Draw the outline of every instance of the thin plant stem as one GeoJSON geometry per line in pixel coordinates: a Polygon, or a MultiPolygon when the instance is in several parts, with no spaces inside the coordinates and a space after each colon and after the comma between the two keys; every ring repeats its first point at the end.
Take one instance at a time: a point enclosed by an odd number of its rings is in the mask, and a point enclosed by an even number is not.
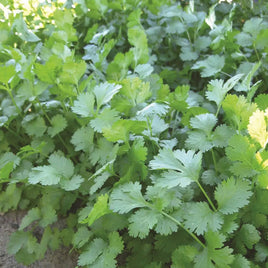
{"type": "Polygon", "coordinates": [[[168,218],[174,222],[188,233],[196,242],[204,248],[206,247],[199,239],[195,234],[191,232],[186,228],[182,225],[184,224],[182,224],[174,218],[168,214],[162,211],[161,210],[161,214],[168,218]]]}
{"type": "Polygon", "coordinates": [[[229,77],[233,77],[231,75],[225,72],[221,71],[219,72],[229,77]]]}
{"type": "Polygon", "coordinates": [[[213,210],[216,212],[217,210],[214,205],[210,198],[209,197],[204,189],[201,184],[197,181],[197,183],[199,187],[209,203],[213,210]]]}
{"type": "Polygon", "coordinates": [[[213,160],[214,166],[216,173],[217,175],[218,173],[217,164],[214,151],[212,147],[211,151],[213,160]]]}
{"type": "Polygon", "coordinates": [[[22,115],[21,111],[16,102],[13,96],[10,88],[7,82],[6,84],[6,90],[7,90],[10,97],[12,101],[12,102],[16,108],[18,113],[22,116],[22,115]]]}
{"type": "Polygon", "coordinates": [[[256,46],[254,45],[253,44],[254,50],[255,51],[258,61],[260,61],[260,58],[258,53],[256,49],[256,46]]]}

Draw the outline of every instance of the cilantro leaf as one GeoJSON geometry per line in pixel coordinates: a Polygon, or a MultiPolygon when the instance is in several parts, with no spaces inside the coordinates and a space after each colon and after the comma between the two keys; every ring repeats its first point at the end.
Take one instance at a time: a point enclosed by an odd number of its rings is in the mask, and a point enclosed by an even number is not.
{"type": "Polygon", "coordinates": [[[9,254],[16,254],[22,247],[27,246],[28,241],[31,235],[30,232],[19,231],[12,233],[8,244],[8,245],[7,249],[9,254]]]}
{"type": "Polygon", "coordinates": [[[82,61],[78,63],[70,61],[71,62],[65,62],[62,68],[62,69],[59,79],[60,77],[61,82],[66,83],[70,83],[76,85],[77,85],[79,80],[85,72],[86,70],[86,63],[82,61]]]}
{"type": "Polygon", "coordinates": [[[89,126],[85,126],[76,130],[74,134],[72,135],[71,142],[75,147],[75,151],[83,150],[85,152],[90,152],[93,147],[94,130],[90,127],[89,126]]]}
{"type": "Polygon", "coordinates": [[[176,268],[178,267],[183,268],[187,268],[192,266],[193,265],[193,261],[198,252],[199,251],[195,248],[196,247],[183,245],[184,246],[179,246],[172,254],[172,264],[171,268],[176,268]]]}
{"type": "Polygon", "coordinates": [[[48,160],[51,165],[51,167],[55,169],[58,173],[60,175],[66,178],[70,178],[73,174],[74,170],[74,166],[71,160],[60,155],[56,153],[53,153],[49,158],[48,160]]]}
{"type": "Polygon", "coordinates": [[[209,135],[216,124],[217,123],[217,119],[215,115],[213,114],[205,113],[207,114],[201,114],[196,116],[192,118],[191,118],[190,122],[191,126],[195,129],[198,129],[203,131],[208,135],[209,135]]]}
{"type": "Polygon", "coordinates": [[[150,89],[150,85],[147,81],[146,83],[137,77],[133,78],[127,79],[125,79],[120,83],[122,86],[119,93],[114,97],[111,101],[112,108],[118,110],[118,111],[123,113],[127,116],[131,114],[131,109],[139,104],[144,103],[150,96],[151,98],[152,93],[150,89]]]}
{"type": "Polygon", "coordinates": [[[147,63],[148,64],[141,64],[137,65],[134,71],[139,74],[139,75],[142,79],[149,76],[154,70],[154,69],[151,65],[147,63]]]}
{"type": "Polygon", "coordinates": [[[216,127],[215,131],[213,132],[212,139],[213,145],[216,147],[226,147],[228,144],[230,139],[235,133],[235,131],[230,127],[224,124],[216,127]]]}
{"type": "Polygon", "coordinates": [[[97,175],[94,179],[94,183],[91,187],[90,189],[90,193],[91,195],[95,193],[98,189],[100,189],[103,185],[108,179],[111,175],[109,172],[105,171],[103,173],[98,176],[97,175]]]}
{"type": "Polygon", "coordinates": [[[32,168],[32,170],[29,175],[29,179],[28,179],[30,184],[35,184],[40,183],[43,185],[54,185],[59,183],[60,179],[60,177],[57,171],[51,166],[38,166],[40,167],[36,167],[32,168]]]}
{"type": "Polygon", "coordinates": [[[73,163],[68,159],[56,153],[50,155],[49,160],[50,165],[40,166],[32,168],[32,170],[29,175],[29,181],[31,184],[35,184],[40,183],[43,185],[54,185],[59,183],[61,178],[63,177],[65,178],[69,178],[73,175],[74,169],[73,163]]]}
{"type": "Polygon", "coordinates": [[[225,64],[225,60],[224,56],[212,55],[210,56],[208,56],[207,59],[199,61],[196,62],[192,67],[192,69],[201,69],[201,77],[208,77],[212,76],[221,71],[225,64]]]}
{"type": "Polygon", "coordinates": [[[95,144],[94,151],[93,149],[89,156],[90,162],[94,165],[97,163],[103,165],[110,161],[111,161],[116,158],[116,156],[119,146],[118,148],[118,144],[114,145],[113,143],[108,141],[104,138],[102,138],[102,137],[97,140],[97,144],[95,144]]]}
{"type": "Polygon", "coordinates": [[[155,229],[156,232],[162,235],[164,235],[166,236],[171,234],[177,231],[178,229],[178,225],[168,218],[166,216],[160,215],[160,216],[156,224],[155,229]]]}
{"type": "Polygon", "coordinates": [[[108,207],[108,198],[109,198],[108,194],[104,194],[106,195],[99,195],[97,200],[89,214],[87,218],[82,221],[81,223],[87,223],[88,225],[89,226],[93,224],[97,219],[107,214],[112,212],[108,207]]]}
{"type": "Polygon", "coordinates": [[[211,268],[215,267],[215,265],[219,267],[227,267],[233,262],[234,258],[235,257],[231,254],[233,250],[228,247],[224,247],[222,248],[224,240],[225,240],[224,236],[223,236],[218,233],[210,231],[209,231],[205,234],[205,238],[207,243],[207,246],[199,255],[198,254],[194,260],[195,263],[194,268],[202,268],[204,267],[211,268]]]}
{"type": "MultiPolygon", "coordinates": [[[[181,180],[183,180],[183,184],[187,183],[188,180],[194,181],[198,181],[199,175],[201,168],[202,153],[195,153],[194,151],[190,150],[186,152],[185,150],[180,150],[172,151],[168,149],[162,149],[157,156],[154,157],[154,160],[150,161],[149,165],[153,170],[162,169],[171,169],[177,171],[178,180],[177,185],[179,185],[181,180]]],[[[174,179],[171,179],[171,182],[174,186],[174,179]]],[[[174,175],[174,173],[171,174],[174,175]]]]}
{"type": "Polygon", "coordinates": [[[215,195],[215,199],[216,199],[218,203],[218,210],[224,214],[231,214],[239,211],[239,209],[243,207],[249,203],[248,199],[252,196],[252,192],[250,191],[251,187],[247,181],[240,180],[236,180],[232,177],[227,180],[228,181],[224,181],[216,188],[215,195]]]}
{"type": "Polygon", "coordinates": [[[93,234],[91,231],[90,232],[86,226],[80,226],[77,231],[74,235],[72,240],[73,244],[76,248],[80,248],[86,244],[89,240],[93,234]]]}
{"type": "Polygon", "coordinates": [[[62,179],[60,182],[60,184],[61,188],[65,190],[66,191],[72,191],[78,189],[83,182],[85,180],[79,175],[74,175],[71,179],[67,180],[68,179],[62,179]]]}
{"type": "Polygon", "coordinates": [[[156,186],[165,187],[169,189],[175,187],[179,185],[181,187],[185,187],[192,183],[192,181],[191,179],[186,177],[181,177],[179,180],[179,173],[176,171],[170,170],[166,172],[163,172],[160,176],[155,178],[154,181],[154,182],[156,186]]]}
{"type": "Polygon", "coordinates": [[[237,251],[244,255],[247,253],[247,249],[253,249],[253,247],[261,238],[257,229],[253,225],[249,224],[243,224],[241,228],[235,237],[235,247],[237,251]]]}
{"type": "Polygon", "coordinates": [[[41,137],[45,132],[47,128],[47,127],[43,118],[44,117],[33,117],[30,115],[23,118],[22,124],[25,129],[26,133],[31,136],[41,137]]]}
{"type": "Polygon", "coordinates": [[[236,254],[233,263],[232,261],[231,267],[234,268],[249,268],[251,267],[250,263],[245,257],[240,254],[237,255],[236,254]]]}
{"type": "Polygon", "coordinates": [[[62,115],[58,114],[59,115],[56,115],[51,118],[51,122],[52,126],[48,128],[48,134],[52,137],[53,137],[62,131],[67,127],[67,121],[62,115]]]}
{"type": "Polygon", "coordinates": [[[268,108],[268,94],[259,94],[254,100],[254,101],[257,105],[259,109],[263,111],[267,108],[268,108]]]}
{"type": "Polygon", "coordinates": [[[236,76],[232,77],[224,83],[224,81],[222,80],[211,80],[208,86],[208,91],[206,91],[206,96],[208,100],[213,101],[218,105],[216,106],[220,106],[226,94],[237,84],[239,80],[243,75],[244,74],[237,74],[236,76]]]}
{"type": "Polygon", "coordinates": [[[252,114],[257,108],[256,104],[252,103],[252,104],[248,103],[245,97],[241,95],[239,97],[235,95],[227,95],[222,103],[222,107],[225,113],[227,121],[229,122],[239,130],[245,129],[249,123],[249,119],[252,114]]]}
{"type": "Polygon", "coordinates": [[[16,74],[15,66],[13,65],[9,65],[7,66],[0,66],[0,82],[4,84],[7,84],[12,77],[16,74]]]}
{"type": "Polygon", "coordinates": [[[119,187],[113,190],[110,196],[110,209],[121,214],[127,213],[128,212],[135,208],[145,207],[148,205],[147,204],[141,193],[141,185],[137,182],[133,183],[131,182],[119,186],[119,187]]]}
{"type": "Polygon", "coordinates": [[[21,33],[18,36],[23,40],[29,42],[37,42],[41,39],[33,33],[30,29],[28,29],[27,25],[23,18],[22,14],[21,12],[19,18],[14,21],[13,25],[16,29],[18,33],[21,33]]]}
{"type": "Polygon", "coordinates": [[[255,174],[256,172],[257,171],[254,171],[259,169],[259,164],[256,158],[255,154],[257,150],[256,149],[254,145],[250,144],[248,138],[240,135],[235,135],[229,140],[229,144],[226,150],[226,154],[228,158],[232,161],[233,161],[232,165],[230,169],[233,173],[235,175],[243,177],[249,177],[255,174]]]}
{"type": "Polygon", "coordinates": [[[105,138],[109,141],[114,142],[119,141],[123,141],[127,142],[128,141],[130,132],[134,133],[135,134],[140,134],[144,131],[143,130],[147,128],[147,125],[145,121],[137,121],[125,119],[121,119],[117,121],[112,125],[113,126],[103,128],[103,134],[105,138]]]}
{"type": "Polygon", "coordinates": [[[265,147],[268,141],[268,134],[267,129],[268,123],[267,125],[268,119],[268,110],[267,108],[265,112],[258,109],[252,114],[252,115],[249,120],[248,129],[248,131],[250,135],[253,139],[257,140],[259,144],[260,144],[262,148],[266,148],[265,147]]]}
{"type": "Polygon", "coordinates": [[[213,142],[210,140],[209,140],[207,136],[204,132],[200,131],[196,130],[198,131],[193,131],[189,132],[188,137],[185,142],[186,147],[193,150],[200,150],[201,152],[205,152],[209,150],[213,147],[213,142]]]}
{"type": "Polygon", "coordinates": [[[97,106],[97,110],[103,105],[107,103],[112,99],[115,94],[119,92],[119,89],[123,86],[119,85],[111,84],[107,82],[101,84],[96,86],[93,91],[96,97],[97,106]]]}
{"type": "Polygon", "coordinates": [[[203,234],[209,230],[216,231],[220,229],[223,223],[223,218],[221,214],[220,213],[211,211],[211,210],[206,202],[199,202],[197,203],[190,203],[185,205],[185,212],[184,216],[185,220],[184,224],[186,228],[187,228],[191,231],[197,233],[197,235],[203,234]]]}
{"type": "Polygon", "coordinates": [[[111,127],[113,123],[115,123],[119,118],[120,120],[119,114],[116,110],[108,108],[105,108],[101,113],[97,115],[97,117],[91,120],[90,123],[91,127],[96,131],[100,133],[101,133],[103,128],[111,127]]]}
{"type": "Polygon", "coordinates": [[[22,230],[28,226],[33,222],[40,219],[41,217],[40,209],[37,207],[35,207],[28,211],[27,215],[24,216],[22,220],[20,225],[19,230],[22,230]]]}
{"type": "Polygon", "coordinates": [[[83,93],[78,96],[77,100],[74,101],[74,106],[72,107],[72,111],[77,114],[82,116],[83,117],[91,117],[94,113],[94,105],[95,101],[94,96],[92,93],[85,92],[87,93],[83,93]]]}
{"type": "Polygon", "coordinates": [[[101,255],[101,252],[103,252],[107,246],[107,243],[103,240],[100,238],[96,238],[91,242],[89,247],[81,254],[80,255],[78,261],[78,265],[82,266],[89,265],[93,264],[97,258],[101,255]]]}
{"type": "Polygon", "coordinates": [[[138,237],[142,239],[148,236],[149,232],[154,226],[157,222],[160,215],[159,213],[153,210],[143,209],[141,209],[136,212],[130,216],[129,221],[130,223],[128,229],[129,227],[129,234],[134,237],[138,237]]]}
{"type": "Polygon", "coordinates": [[[114,268],[116,267],[116,263],[115,259],[119,253],[123,250],[123,243],[121,238],[117,232],[114,232],[109,234],[109,243],[105,242],[103,239],[99,238],[94,239],[91,243],[87,248],[79,257],[78,261],[78,265],[83,266],[87,265],[89,267],[100,268],[105,267],[110,268],[114,268]]]}

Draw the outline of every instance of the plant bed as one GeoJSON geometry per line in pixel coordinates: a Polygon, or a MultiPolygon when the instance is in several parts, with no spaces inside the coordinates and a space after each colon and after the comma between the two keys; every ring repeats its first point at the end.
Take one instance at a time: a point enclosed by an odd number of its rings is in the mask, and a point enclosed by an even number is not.
{"type": "Polygon", "coordinates": [[[65,247],[78,254],[77,267],[152,267],[192,267],[196,268],[229,267],[266,267],[268,252],[267,238],[268,170],[268,102],[267,91],[268,63],[267,59],[268,47],[268,5],[261,1],[238,1],[234,3],[212,1],[188,1],[154,0],[80,1],[29,1],[23,5],[16,1],[4,1],[0,8],[0,211],[7,214],[9,210],[27,211],[7,244],[8,253],[15,256],[16,262],[30,266],[44,258],[46,251],[65,247]],[[60,219],[64,228],[53,228],[60,219]]]}

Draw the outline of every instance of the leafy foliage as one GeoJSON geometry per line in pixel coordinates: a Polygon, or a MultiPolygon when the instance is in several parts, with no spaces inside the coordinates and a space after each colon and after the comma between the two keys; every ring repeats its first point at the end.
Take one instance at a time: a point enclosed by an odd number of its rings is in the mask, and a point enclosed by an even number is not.
{"type": "Polygon", "coordinates": [[[61,246],[70,247],[79,253],[77,267],[192,267],[199,268],[228,267],[265,267],[268,256],[267,244],[268,132],[267,76],[268,70],[267,22],[268,5],[262,1],[220,1],[206,0],[176,1],[170,0],[120,1],[31,1],[23,6],[19,1],[5,0],[0,6],[0,209],[1,213],[21,209],[28,211],[21,223],[18,231],[11,235],[7,248],[20,264],[29,265],[42,258],[48,248],[55,250],[61,246]],[[52,226],[60,218],[66,223],[61,230],[52,226]],[[34,229],[38,225],[43,232],[41,237],[36,237],[34,229]]]}

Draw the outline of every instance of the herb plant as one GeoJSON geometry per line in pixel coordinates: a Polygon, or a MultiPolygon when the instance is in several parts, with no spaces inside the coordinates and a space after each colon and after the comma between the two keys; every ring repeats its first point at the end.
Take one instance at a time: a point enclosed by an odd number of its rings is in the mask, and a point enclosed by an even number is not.
{"type": "Polygon", "coordinates": [[[48,248],[55,250],[62,246],[70,247],[79,253],[77,267],[121,267],[224,268],[267,267],[268,255],[267,237],[268,233],[268,150],[268,99],[267,94],[268,54],[268,5],[259,1],[235,1],[231,3],[211,1],[131,0],[28,1],[28,6],[19,4],[20,1],[5,0],[0,5],[0,184],[0,210],[5,213],[10,210],[28,210],[18,230],[11,235],[7,250],[20,263],[28,265],[43,257],[48,248]],[[66,226],[59,230],[53,224],[63,218],[66,226]],[[43,231],[41,238],[36,237],[34,230],[40,226],[43,231]]]}

